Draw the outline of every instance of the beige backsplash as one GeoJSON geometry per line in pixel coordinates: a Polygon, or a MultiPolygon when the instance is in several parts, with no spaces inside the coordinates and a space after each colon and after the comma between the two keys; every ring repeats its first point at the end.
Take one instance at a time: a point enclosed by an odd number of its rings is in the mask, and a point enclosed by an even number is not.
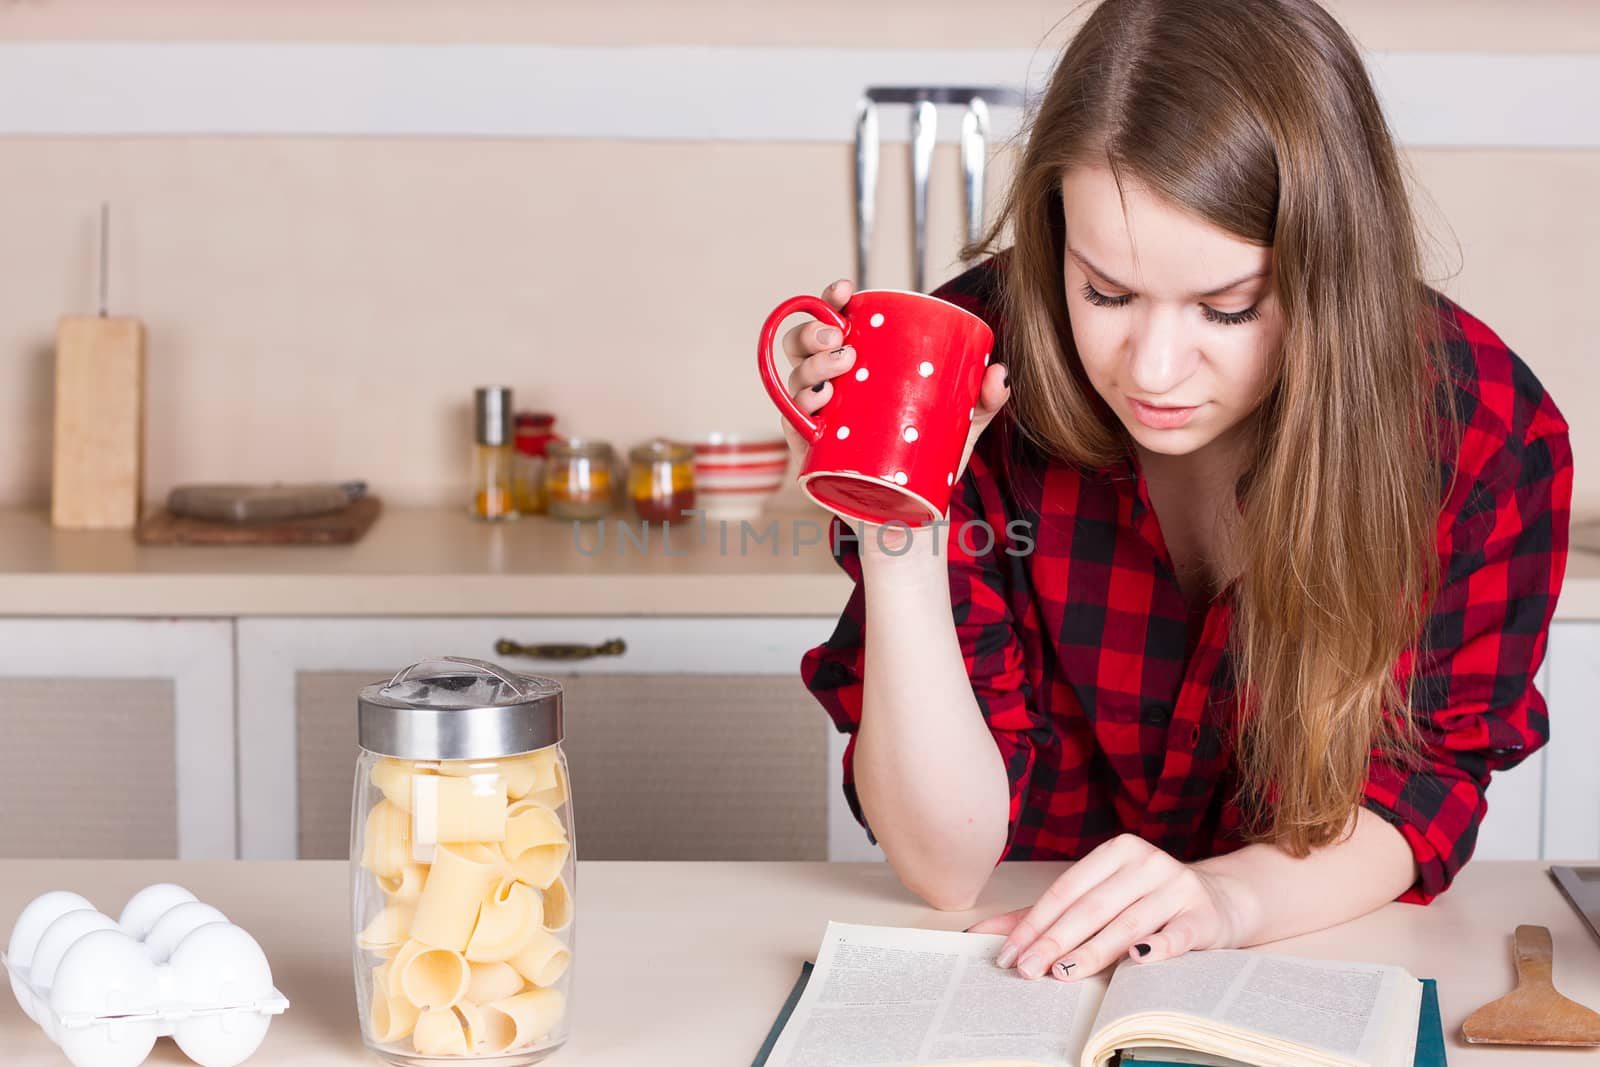
{"type": "MultiPolygon", "coordinates": [[[[50,354],[56,316],[93,307],[94,221],[102,198],[114,204],[112,307],[144,317],[149,329],[148,496],[156,500],[178,481],[364,478],[395,503],[453,503],[466,479],[471,388],[488,382],[512,385],[519,406],[555,410],[562,430],[609,438],[622,449],[653,434],[690,435],[713,429],[776,431],[778,422],[755,376],[753,343],[764,314],[781,299],[852,272],[850,145],[361,139],[34,139],[0,140],[0,278],[0,506],[44,506],[49,496],[50,354]]],[[[1600,427],[1582,417],[1580,398],[1600,396],[1592,348],[1600,331],[1600,215],[1591,208],[1600,180],[1600,151],[1417,150],[1409,155],[1426,196],[1419,203],[1436,241],[1433,280],[1503,336],[1536,371],[1572,421],[1579,497],[1600,495],[1600,427]]],[[[1370,48],[1598,48],[1579,4],[1550,4],[1535,22],[1517,4],[1462,4],[1445,43],[1417,16],[1367,1],[1339,5],[1370,48]]],[[[603,40],[571,10],[542,37],[508,5],[471,5],[456,23],[436,3],[408,5],[410,36],[484,38],[497,17],[511,39],[603,40]]],[[[143,36],[111,4],[24,4],[0,16],[0,36],[143,36]]],[[[905,155],[885,152],[874,285],[909,285],[905,155]]],[[[1033,44],[1040,8],[1008,2],[977,40],[955,20],[919,23],[905,44],[1033,44]]],[[[960,219],[955,147],[940,146],[931,209],[932,278],[950,276],[960,219]]],[[[231,25],[216,4],[142,3],[154,23],[214,37],[231,25]]],[[[360,26],[356,3],[317,23],[304,3],[259,16],[286,37],[360,26]]],[[[718,4],[688,6],[701,40],[759,41],[746,22],[717,23],[718,4]]],[[[685,23],[639,13],[623,40],[681,40],[685,23]]],[[[992,195],[1009,169],[1004,152],[994,161],[992,195]]]]}

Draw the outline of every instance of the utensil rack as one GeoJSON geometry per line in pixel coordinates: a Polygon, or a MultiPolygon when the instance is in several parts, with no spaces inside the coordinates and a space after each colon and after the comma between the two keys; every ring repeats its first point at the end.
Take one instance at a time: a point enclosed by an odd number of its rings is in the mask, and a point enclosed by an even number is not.
{"type": "Polygon", "coordinates": [[[855,124],[856,286],[864,288],[869,285],[868,267],[875,221],[880,142],[878,111],[883,106],[907,106],[909,110],[912,168],[913,254],[913,288],[919,292],[925,290],[927,193],[932,158],[937,136],[937,109],[941,104],[964,107],[960,142],[968,241],[979,239],[984,229],[984,186],[991,107],[1023,107],[1026,98],[1020,89],[998,86],[868,86],[860,100],[855,124]]]}

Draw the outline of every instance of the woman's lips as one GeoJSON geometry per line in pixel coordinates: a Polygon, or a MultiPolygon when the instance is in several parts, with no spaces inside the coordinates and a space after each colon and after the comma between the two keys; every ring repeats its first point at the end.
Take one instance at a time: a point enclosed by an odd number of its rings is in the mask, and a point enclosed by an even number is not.
{"type": "Polygon", "coordinates": [[[1173,429],[1185,425],[1200,405],[1184,407],[1159,407],[1150,405],[1129,397],[1129,403],[1136,418],[1146,426],[1157,429],[1173,429]]]}

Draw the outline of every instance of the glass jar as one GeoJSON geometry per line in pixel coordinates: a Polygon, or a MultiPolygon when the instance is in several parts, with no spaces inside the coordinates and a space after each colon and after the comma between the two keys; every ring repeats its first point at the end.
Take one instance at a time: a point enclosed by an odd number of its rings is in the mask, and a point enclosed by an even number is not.
{"type": "Polygon", "coordinates": [[[546,510],[545,475],[547,446],[554,435],[552,431],[555,416],[548,413],[525,413],[516,414],[511,476],[512,496],[516,510],[523,515],[541,514],[546,510]]]}
{"type": "Polygon", "coordinates": [[[575,438],[555,438],[549,442],[546,451],[546,493],[548,514],[557,518],[585,520],[601,518],[611,511],[614,501],[613,479],[615,458],[611,445],[603,441],[575,438]]]}
{"type": "Polygon", "coordinates": [[[631,502],[639,518],[648,522],[675,522],[685,518],[684,511],[694,508],[693,450],[689,446],[660,439],[656,439],[634,447],[629,454],[628,492],[631,502]]]}
{"type": "Polygon", "coordinates": [[[511,392],[508,387],[479,387],[475,392],[474,414],[475,430],[472,477],[472,494],[469,512],[474,518],[485,521],[502,521],[516,519],[518,514],[513,502],[512,485],[512,465],[514,452],[512,442],[511,392]]]}
{"type": "Polygon", "coordinates": [[[576,855],[568,769],[562,747],[562,687],[551,678],[519,675],[480,660],[444,657],[422,661],[360,691],[358,702],[359,751],[353,800],[351,876],[355,979],[360,1026],[368,1049],[400,1067],[437,1064],[440,1058],[492,1059],[497,1067],[521,1067],[538,1062],[567,1041],[575,934],[576,855]]]}

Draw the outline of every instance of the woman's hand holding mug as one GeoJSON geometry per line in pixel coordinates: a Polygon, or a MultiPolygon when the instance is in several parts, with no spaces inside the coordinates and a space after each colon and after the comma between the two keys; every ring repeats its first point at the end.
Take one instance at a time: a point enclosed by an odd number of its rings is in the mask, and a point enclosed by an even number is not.
{"type": "MultiPolygon", "coordinates": [[[[834,379],[855,369],[859,355],[855,346],[845,343],[845,334],[833,323],[814,320],[788,330],[781,343],[791,368],[785,387],[795,406],[807,417],[821,412],[835,395],[834,379]]],[[[987,350],[982,352],[984,363],[973,398],[971,419],[957,466],[946,475],[945,487],[950,490],[963,474],[978,439],[1010,396],[1006,367],[989,363],[987,350]]],[[[906,540],[914,531],[897,526],[873,531],[862,539],[863,554],[906,556],[906,540]]],[[[783,433],[804,472],[813,444],[786,415],[781,421],[783,433]]],[[[854,292],[851,280],[842,279],[825,288],[821,297],[834,312],[843,312],[854,292]]],[[[879,525],[864,515],[855,515],[856,521],[879,525]]],[[[984,329],[984,348],[993,341],[984,329]]],[[[866,375],[858,373],[857,380],[865,380],[866,375]]]]}

